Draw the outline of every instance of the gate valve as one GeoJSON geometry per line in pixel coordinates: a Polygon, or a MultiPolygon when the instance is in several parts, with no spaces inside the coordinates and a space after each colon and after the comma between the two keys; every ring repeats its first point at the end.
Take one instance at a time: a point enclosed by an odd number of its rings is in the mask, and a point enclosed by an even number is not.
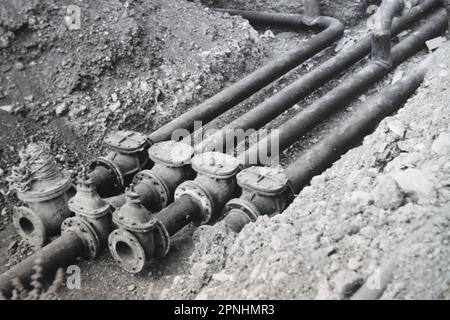
{"type": "Polygon", "coordinates": [[[97,188],[99,195],[103,198],[114,196],[120,194],[131,182],[136,173],[151,166],[151,162],[148,157],[147,151],[151,144],[147,136],[136,132],[128,131],[115,131],[106,136],[104,142],[110,152],[105,156],[99,157],[90,164],[90,171],[89,175],[97,188]]]}
{"type": "Polygon", "coordinates": [[[78,180],[77,185],[77,192],[73,198],[69,200],[69,207],[72,212],[75,213],[76,218],[82,219],[91,225],[97,234],[102,247],[105,245],[109,234],[113,229],[112,224],[112,209],[111,205],[100,197],[92,180],[87,175],[85,170],[83,170],[81,176],[78,180]]]}
{"type": "Polygon", "coordinates": [[[141,196],[142,205],[152,212],[157,212],[173,201],[173,196],[176,188],[184,181],[194,179],[195,173],[190,166],[190,162],[194,152],[192,147],[184,143],[172,141],[168,141],[154,144],[148,151],[149,157],[155,163],[151,170],[144,170],[140,172],[134,177],[133,182],[135,189],[141,196]]]}
{"type": "Polygon", "coordinates": [[[242,188],[242,194],[240,198],[230,200],[225,207],[227,214],[224,220],[225,225],[235,232],[240,232],[245,225],[251,222],[255,222],[259,216],[264,215],[271,216],[282,212],[286,207],[291,197],[291,193],[288,187],[288,178],[281,168],[255,167],[251,167],[240,172],[237,176],[238,185],[242,188]]]}
{"type": "Polygon", "coordinates": [[[110,252],[113,258],[122,268],[131,273],[137,273],[141,271],[148,265],[149,259],[167,254],[169,247],[170,238],[161,223],[142,205],[139,194],[137,193],[133,184],[126,191],[126,204],[113,213],[113,222],[118,228],[109,235],[108,242],[110,252]]]}
{"type": "Polygon", "coordinates": [[[192,167],[197,173],[197,177],[193,180],[182,183],[175,191],[175,201],[184,195],[192,197],[199,205],[203,209],[199,217],[193,217],[195,223],[201,224],[205,224],[209,222],[213,213],[221,213],[224,206],[232,197],[236,195],[237,190],[236,175],[239,170],[239,163],[235,157],[219,152],[208,152],[194,156],[192,160],[192,167]]]}
{"type": "Polygon", "coordinates": [[[72,186],[70,174],[58,166],[51,155],[49,146],[45,144],[31,144],[26,150],[25,154],[40,154],[40,157],[29,157],[25,160],[21,157],[25,165],[16,170],[22,173],[26,172],[29,173],[24,175],[29,182],[26,188],[16,187],[18,198],[27,205],[13,208],[13,224],[19,235],[36,249],[40,248],[49,242],[50,238],[59,234],[61,223],[70,216],[70,211],[67,204],[69,198],[68,193],[72,186]],[[36,166],[40,168],[35,169],[36,166]]]}

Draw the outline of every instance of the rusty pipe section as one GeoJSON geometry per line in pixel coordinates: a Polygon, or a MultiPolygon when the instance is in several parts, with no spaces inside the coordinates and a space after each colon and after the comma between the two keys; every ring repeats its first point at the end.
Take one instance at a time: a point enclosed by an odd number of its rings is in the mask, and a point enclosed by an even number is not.
{"type": "MultiPolygon", "coordinates": [[[[350,67],[370,53],[372,42],[371,36],[367,36],[356,43],[353,47],[348,50],[342,51],[293,83],[282,90],[220,130],[208,137],[195,147],[196,154],[207,151],[223,151],[227,152],[236,147],[239,142],[246,138],[244,134],[235,134],[237,129],[242,133],[250,129],[258,130],[293,106],[299,101],[318,89],[330,80],[350,67]],[[229,134],[234,134],[231,140],[229,134]]],[[[418,19],[422,17],[437,5],[440,1],[431,0],[411,9],[405,16],[395,21],[392,28],[393,34],[397,34],[408,27],[418,19]]]]}
{"type": "Polygon", "coordinates": [[[83,172],[78,181],[76,194],[68,203],[70,210],[75,213],[74,217],[67,218],[61,225],[61,236],[50,243],[6,272],[0,275],[0,291],[6,297],[10,297],[14,288],[12,280],[17,278],[25,288],[30,284],[36,263],[40,265],[43,271],[43,277],[47,280],[55,276],[56,271],[61,268],[71,264],[79,257],[91,260],[97,257],[106,246],[107,242],[107,238],[113,228],[112,221],[112,208],[108,203],[99,197],[94,184],[92,180],[83,172]]]}
{"type": "Polygon", "coordinates": [[[388,66],[392,65],[391,49],[392,27],[393,20],[396,16],[400,15],[405,6],[404,0],[383,0],[376,15],[376,23],[375,28],[372,32],[372,59],[377,62],[381,63],[388,66]]]}
{"type": "Polygon", "coordinates": [[[172,131],[179,129],[186,129],[192,133],[194,125],[194,121],[203,121],[205,124],[243,101],[310,58],[328,47],[343,35],[344,28],[341,22],[334,18],[321,16],[312,21],[303,15],[232,10],[227,10],[228,13],[241,15],[253,22],[262,22],[268,24],[285,25],[293,27],[299,27],[303,26],[325,28],[326,29],[314,36],[308,41],[303,43],[295,50],[288,53],[260,68],[201,104],[195,107],[152,133],[149,137],[152,143],[155,143],[171,139],[172,131]]]}
{"type": "MultiPolygon", "coordinates": [[[[251,167],[240,172],[238,176],[238,183],[244,189],[241,198],[231,200],[226,206],[227,214],[223,223],[235,232],[240,232],[245,225],[256,220],[261,215],[271,216],[282,212],[290,202],[288,197],[300,192],[310,181],[313,177],[321,173],[329,167],[353,146],[371,132],[382,119],[396,111],[413,95],[423,81],[430,61],[427,60],[394,85],[385,90],[371,101],[359,106],[353,116],[297,160],[284,171],[273,168],[257,167],[251,167]],[[270,203],[266,199],[271,199],[270,203]],[[268,197],[269,193],[272,197],[268,197]]],[[[379,291],[365,290],[360,297],[369,297],[379,291]]],[[[437,21],[434,19],[429,22],[443,26],[444,20],[437,21]]]]}
{"type": "Polygon", "coordinates": [[[157,214],[151,214],[142,204],[141,197],[135,192],[134,187],[127,193],[127,204],[114,214],[113,220],[119,229],[112,232],[108,240],[110,253],[116,262],[125,270],[132,273],[137,273],[143,270],[151,259],[160,258],[166,255],[170,248],[170,237],[192,222],[198,224],[204,224],[209,222],[215,213],[221,212],[227,202],[237,195],[238,189],[236,181],[236,175],[239,169],[239,164],[234,157],[219,152],[209,152],[195,156],[192,160],[192,168],[198,174],[194,180],[184,182],[178,186],[175,192],[175,201],[157,214]]]}
{"type": "Polygon", "coordinates": [[[284,150],[294,143],[321,122],[347,104],[352,99],[394,69],[394,68],[416,52],[423,48],[425,42],[443,32],[446,26],[446,16],[445,11],[441,9],[429,17],[425,24],[416,31],[411,34],[404,40],[394,47],[392,51],[393,63],[392,67],[372,62],[358,72],[347,81],[345,81],[322,97],[307,108],[280,126],[276,132],[272,133],[238,156],[240,163],[244,165],[249,164],[262,163],[260,155],[268,155],[273,143],[277,143],[280,152],[284,150]]]}

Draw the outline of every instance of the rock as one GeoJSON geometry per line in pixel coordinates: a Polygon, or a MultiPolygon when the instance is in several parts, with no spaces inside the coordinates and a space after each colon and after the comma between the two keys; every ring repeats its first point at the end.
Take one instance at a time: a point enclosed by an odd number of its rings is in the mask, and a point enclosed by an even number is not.
{"type": "Polygon", "coordinates": [[[0,49],[4,49],[10,46],[10,42],[8,37],[5,35],[0,37],[0,49]]]}
{"type": "Polygon", "coordinates": [[[115,102],[114,102],[109,105],[108,108],[113,112],[117,111],[120,107],[121,106],[121,102],[119,101],[115,102]]]}
{"type": "Polygon", "coordinates": [[[374,190],[374,202],[377,207],[387,210],[394,210],[400,207],[404,202],[404,195],[396,182],[392,177],[387,176],[383,176],[378,179],[378,183],[374,190]]]}
{"type": "Polygon", "coordinates": [[[34,98],[34,96],[33,95],[29,95],[29,96],[24,97],[24,100],[28,102],[33,102],[34,98]]]}
{"type": "Polygon", "coordinates": [[[431,148],[432,152],[439,155],[445,155],[449,153],[450,151],[450,134],[448,133],[441,133],[435,140],[432,145],[431,148]]]}
{"type": "Polygon", "coordinates": [[[1,105],[0,110],[6,111],[4,112],[12,113],[14,110],[14,106],[12,105],[4,105],[6,106],[2,106],[1,105]]]}
{"type": "Polygon", "coordinates": [[[234,276],[230,274],[226,274],[225,272],[221,272],[212,275],[212,279],[221,282],[230,281],[234,281],[234,276]]]}
{"type": "Polygon", "coordinates": [[[436,194],[434,188],[433,184],[427,177],[423,172],[417,169],[408,169],[403,171],[398,171],[392,174],[392,178],[396,181],[401,190],[402,190],[408,195],[412,197],[416,201],[422,197],[430,198],[434,198],[436,194]]]}
{"type": "Polygon", "coordinates": [[[0,168],[0,176],[1,178],[4,174],[4,170],[0,168]]]}
{"type": "Polygon", "coordinates": [[[371,226],[366,226],[360,230],[360,234],[361,234],[366,237],[366,238],[371,239],[375,238],[377,234],[376,229],[371,226]]]}
{"type": "Polygon", "coordinates": [[[405,134],[406,130],[404,124],[399,120],[392,120],[387,122],[387,126],[391,132],[392,132],[397,136],[401,138],[403,138],[405,134]]]}
{"type": "Polygon", "coordinates": [[[131,292],[132,291],[136,290],[136,287],[133,283],[131,286],[130,284],[127,288],[127,290],[131,292]]]}
{"type": "Polygon", "coordinates": [[[350,198],[350,203],[352,207],[354,212],[363,212],[365,208],[373,203],[373,197],[370,193],[362,191],[355,191],[351,193],[350,198]]]}
{"type": "Polygon", "coordinates": [[[339,295],[340,298],[347,298],[351,296],[364,282],[363,278],[359,276],[356,272],[352,271],[342,270],[334,276],[332,281],[334,285],[335,292],[339,295]]]}
{"type": "Polygon", "coordinates": [[[16,62],[14,65],[14,67],[15,69],[20,71],[25,69],[25,67],[23,63],[21,62],[16,62]]]}
{"type": "Polygon", "coordinates": [[[350,270],[354,271],[361,267],[361,261],[359,257],[353,257],[348,260],[347,266],[349,269],[350,270]]]}
{"type": "Polygon", "coordinates": [[[68,110],[68,107],[66,102],[64,102],[55,107],[55,114],[58,116],[62,116],[66,114],[68,110]]]}

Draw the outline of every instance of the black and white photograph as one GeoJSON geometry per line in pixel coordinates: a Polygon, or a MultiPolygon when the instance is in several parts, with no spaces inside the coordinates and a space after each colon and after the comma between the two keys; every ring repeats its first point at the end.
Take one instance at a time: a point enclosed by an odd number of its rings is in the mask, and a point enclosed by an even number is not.
{"type": "Polygon", "coordinates": [[[0,0],[0,300],[100,301],[111,300],[147,301],[147,312],[159,306],[169,319],[243,317],[276,319],[287,312],[282,303],[321,300],[416,300],[449,301],[450,293],[450,0],[0,0]]]}

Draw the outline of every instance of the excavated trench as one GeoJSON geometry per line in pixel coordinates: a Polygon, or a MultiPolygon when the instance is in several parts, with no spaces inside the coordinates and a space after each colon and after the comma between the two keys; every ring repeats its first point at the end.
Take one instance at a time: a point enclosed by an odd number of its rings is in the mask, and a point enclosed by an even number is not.
{"type": "MultiPolygon", "coordinates": [[[[106,252],[92,262],[79,261],[83,274],[83,289],[79,291],[62,290],[57,296],[63,298],[116,298],[143,297],[152,299],[177,297],[194,298],[211,280],[220,282],[228,280],[220,280],[221,271],[226,265],[227,252],[234,240],[234,236],[225,236],[220,230],[212,232],[206,228],[205,234],[201,231],[193,236],[196,227],[189,225],[174,236],[171,242],[171,251],[164,259],[152,261],[147,272],[132,276],[118,268],[106,252]],[[205,253],[205,257],[201,258],[201,253],[205,253]]],[[[351,43],[367,32],[365,21],[356,22],[352,21],[353,28],[345,33],[344,40],[319,54],[306,64],[290,72],[252,97],[208,124],[207,128],[221,127],[242,115],[307,72],[315,68],[338,52],[340,46],[351,43]]],[[[316,127],[282,154],[281,163],[284,167],[288,167],[301,155],[308,151],[319,141],[334,131],[339,125],[350,117],[355,109],[372,94],[391,83],[393,78],[397,78],[400,71],[406,74],[428,53],[425,49],[408,60],[381,81],[371,85],[366,94],[332,116],[330,120],[316,127]]],[[[300,39],[303,41],[311,37],[312,32],[291,32],[284,29],[266,29],[255,27],[261,38],[265,39],[265,49],[268,62],[280,52],[296,46],[300,39]]],[[[298,102],[292,109],[287,111],[263,128],[277,128],[319,98],[363,68],[369,62],[367,57],[345,72],[341,78],[332,80],[308,97],[298,102]]],[[[124,260],[131,260],[133,253],[119,241],[116,250],[124,260]]],[[[10,225],[5,233],[6,238],[11,232],[10,225]]],[[[23,243],[16,244],[22,251],[23,243]]],[[[130,127],[140,128],[139,123],[130,127]]],[[[399,38],[403,39],[408,35],[402,34],[399,38]]],[[[280,8],[285,7],[285,3],[280,3],[280,8]]],[[[212,5],[221,5],[220,1],[212,5]]],[[[365,5],[360,4],[359,10],[365,5]]]]}

